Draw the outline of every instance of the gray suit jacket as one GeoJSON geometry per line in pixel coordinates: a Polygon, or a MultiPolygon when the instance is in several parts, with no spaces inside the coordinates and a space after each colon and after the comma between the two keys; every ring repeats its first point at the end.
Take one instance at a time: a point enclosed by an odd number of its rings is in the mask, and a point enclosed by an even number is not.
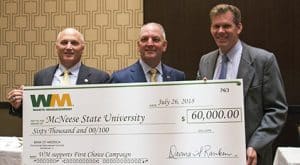
{"type": "MultiPolygon", "coordinates": [[[[79,70],[78,77],[76,84],[93,84],[108,83],[110,78],[109,74],[107,73],[91,67],[85,66],[87,65],[82,64],[79,70]]],[[[54,65],[46,68],[37,72],[34,76],[34,80],[33,85],[36,86],[42,86],[51,85],[54,77],[54,75],[58,67],[58,65],[54,65]]],[[[9,112],[9,114],[17,116],[22,117],[22,105],[20,108],[15,110],[11,106],[9,112]]]]}
{"type": "MultiPolygon", "coordinates": [[[[141,82],[145,82],[147,81],[143,70],[141,65],[138,60],[137,62],[130,66],[119,71],[115,72],[112,74],[110,82],[113,83],[126,83],[141,82]]],[[[164,64],[162,64],[162,68],[163,76],[162,74],[163,80],[164,81],[181,81],[185,80],[185,76],[184,72],[178,70],[174,68],[168,66],[164,64]]]]}
{"type": "MultiPolygon", "coordinates": [[[[279,134],[285,122],[287,114],[287,103],[285,95],[284,86],[276,59],[273,53],[268,52],[262,49],[252,47],[244,43],[242,43],[243,50],[239,66],[237,78],[243,79],[245,112],[245,126],[247,147],[251,147],[255,148],[258,154],[258,165],[272,165],[272,143],[279,134]]],[[[200,61],[198,73],[198,79],[202,79],[205,77],[208,79],[213,79],[214,72],[218,55],[218,49],[203,56],[200,61]]]]}

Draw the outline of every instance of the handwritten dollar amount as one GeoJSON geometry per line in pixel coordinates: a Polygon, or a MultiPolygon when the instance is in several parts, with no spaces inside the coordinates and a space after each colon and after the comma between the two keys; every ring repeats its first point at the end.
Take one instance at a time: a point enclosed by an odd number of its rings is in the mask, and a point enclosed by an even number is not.
{"type": "Polygon", "coordinates": [[[215,108],[213,109],[191,109],[187,110],[187,122],[190,123],[196,123],[215,122],[237,122],[242,121],[241,114],[241,108],[215,108]]]}

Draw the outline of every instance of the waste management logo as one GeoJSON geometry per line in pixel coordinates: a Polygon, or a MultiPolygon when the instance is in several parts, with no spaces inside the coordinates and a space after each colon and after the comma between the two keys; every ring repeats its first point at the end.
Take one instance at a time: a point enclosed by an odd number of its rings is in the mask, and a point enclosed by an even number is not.
{"type": "Polygon", "coordinates": [[[66,93],[62,93],[64,94],[48,94],[46,95],[42,94],[34,95],[30,95],[31,101],[33,107],[33,111],[48,111],[67,110],[72,110],[73,106],[70,94],[66,93]]]}

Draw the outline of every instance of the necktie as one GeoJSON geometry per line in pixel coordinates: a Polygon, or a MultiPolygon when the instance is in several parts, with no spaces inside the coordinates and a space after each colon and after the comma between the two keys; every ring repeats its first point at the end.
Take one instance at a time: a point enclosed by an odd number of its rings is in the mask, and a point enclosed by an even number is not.
{"type": "Polygon", "coordinates": [[[227,62],[230,60],[228,58],[225,54],[223,55],[222,56],[221,70],[220,74],[219,79],[226,79],[227,71],[227,62]]]}
{"type": "Polygon", "coordinates": [[[69,85],[70,83],[70,79],[69,75],[72,75],[70,74],[72,73],[67,70],[64,71],[62,76],[63,76],[62,80],[62,84],[65,85],[69,85]]]}
{"type": "Polygon", "coordinates": [[[153,68],[152,69],[151,68],[149,72],[150,76],[150,82],[157,82],[157,69],[153,68]]]}

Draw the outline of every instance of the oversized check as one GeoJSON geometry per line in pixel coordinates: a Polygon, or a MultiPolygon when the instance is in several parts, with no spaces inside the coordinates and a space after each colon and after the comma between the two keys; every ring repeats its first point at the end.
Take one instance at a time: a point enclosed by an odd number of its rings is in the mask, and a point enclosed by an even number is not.
{"type": "Polygon", "coordinates": [[[153,165],[197,165],[201,164],[210,165],[246,165],[246,155],[244,123],[243,89],[242,80],[224,81],[192,81],[152,83],[115,84],[72,86],[63,88],[55,87],[28,87],[24,88],[23,113],[23,133],[24,141],[23,164],[29,165],[38,164],[104,164],[112,165],[125,164],[136,165],[140,164],[153,165]]]}

